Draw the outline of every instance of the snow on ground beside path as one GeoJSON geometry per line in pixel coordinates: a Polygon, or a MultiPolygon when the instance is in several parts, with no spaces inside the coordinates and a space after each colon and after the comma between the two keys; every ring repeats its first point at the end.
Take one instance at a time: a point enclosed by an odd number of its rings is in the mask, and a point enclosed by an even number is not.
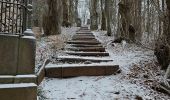
{"type": "Polygon", "coordinates": [[[132,84],[125,80],[119,80],[121,79],[121,75],[115,75],[117,76],[112,76],[88,77],[80,77],[69,79],[46,79],[44,83],[42,84],[43,88],[43,90],[47,92],[47,93],[46,97],[51,99],[49,100],[67,100],[71,99],[80,100],[109,100],[120,99],[124,100],[126,99],[128,100],[132,98],[135,98],[136,95],[143,96],[141,97],[149,99],[153,99],[152,97],[150,98],[149,95],[150,92],[145,88],[141,86],[138,86],[134,84],[132,84]]]}
{"type": "Polygon", "coordinates": [[[51,58],[53,56],[59,55],[63,55],[63,50],[62,50],[65,46],[65,42],[68,41],[79,28],[77,27],[73,27],[71,28],[62,28],[62,34],[49,36],[47,37],[38,37],[37,40],[36,58],[36,72],[37,72],[43,63],[44,60],[45,62],[45,59],[51,58]]]}
{"type": "MultiPolygon", "coordinates": [[[[144,49],[133,44],[128,44],[123,51],[121,44],[118,44],[117,43],[115,47],[111,46],[110,41],[114,39],[114,37],[108,37],[104,35],[105,34],[98,32],[96,32],[94,33],[99,40],[107,48],[107,52],[109,52],[113,61],[114,64],[116,64],[120,65],[121,73],[117,75],[106,76],[90,77],[77,77],[65,79],[61,79],[47,78],[44,81],[41,85],[42,89],[47,99],[48,100],[143,100],[141,99],[148,100],[170,100],[170,96],[160,93],[159,93],[151,89],[148,85],[144,84],[144,82],[151,81],[150,79],[144,79],[141,77],[145,70],[143,69],[148,69],[151,67],[146,67],[145,64],[152,63],[155,59],[153,52],[153,51],[145,49],[144,49]],[[133,70],[136,69],[140,69],[138,74],[138,70],[133,70]]],[[[156,74],[157,68],[154,68],[156,66],[153,66],[153,69],[155,69],[156,74]]]]}
{"type": "Polygon", "coordinates": [[[132,64],[139,63],[141,61],[146,62],[144,61],[149,62],[151,60],[153,60],[155,58],[154,53],[152,50],[144,49],[135,45],[136,44],[126,44],[125,48],[123,49],[122,45],[120,44],[111,44],[111,43],[114,39],[114,37],[109,37],[105,35],[107,33],[103,32],[93,32],[98,40],[103,44],[109,53],[114,63],[115,64],[120,65],[121,69],[126,72],[127,71],[128,71],[130,66],[132,66],[132,64]],[[112,46],[113,45],[115,46],[112,46]]]}

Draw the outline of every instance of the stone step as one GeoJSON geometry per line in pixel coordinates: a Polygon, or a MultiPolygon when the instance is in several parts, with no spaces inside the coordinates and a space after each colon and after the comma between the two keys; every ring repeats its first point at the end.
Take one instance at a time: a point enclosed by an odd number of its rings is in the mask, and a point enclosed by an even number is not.
{"type": "Polygon", "coordinates": [[[95,35],[93,33],[89,32],[90,33],[81,32],[77,32],[76,35],[95,35]]]}
{"type": "Polygon", "coordinates": [[[80,28],[80,30],[89,30],[88,27],[82,27],[84,28],[80,28]]]}
{"type": "Polygon", "coordinates": [[[86,27],[82,28],[79,29],[81,30],[90,30],[86,27]]]}
{"type": "Polygon", "coordinates": [[[42,66],[41,67],[37,73],[36,72],[37,78],[37,85],[40,85],[43,80],[45,76],[45,66],[46,65],[42,66]]]}
{"type": "Polygon", "coordinates": [[[80,30],[83,29],[89,30],[88,27],[81,27],[80,30]]]}
{"type": "Polygon", "coordinates": [[[83,32],[80,31],[76,32],[76,34],[94,34],[91,32],[83,32]]]}
{"type": "Polygon", "coordinates": [[[96,37],[92,34],[77,34],[73,36],[74,38],[74,36],[81,37],[96,37]]]}
{"type": "Polygon", "coordinates": [[[92,52],[105,52],[105,48],[103,47],[80,47],[74,48],[76,47],[69,47],[71,48],[66,48],[67,50],[78,51],[92,52]]]}
{"type": "Polygon", "coordinates": [[[88,29],[88,27],[87,26],[84,26],[80,27],[80,29],[88,29]]]}
{"type": "Polygon", "coordinates": [[[84,62],[89,61],[94,63],[105,62],[110,62],[114,60],[112,60],[107,58],[99,57],[84,57],[70,56],[60,56],[56,57],[53,57],[57,59],[57,61],[68,62],[84,62]]]}
{"type": "Polygon", "coordinates": [[[77,44],[73,44],[70,46],[77,47],[104,47],[101,45],[87,45],[77,44]]]}
{"type": "Polygon", "coordinates": [[[88,33],[92,31],[88,30],[79,30],[79,32],[87,32],[88,33]]]}
{"type": "Polygon", "coordinates": [[[95,39],[95,37],[93,36],[74,36],[71,38],[76,39],[74,38],[79,39],[95,39]]]}
{"type": "Polygon", "coordinates": [[[109,53],[105,52],[71,52],[69,51],[68,53],[68,51],[64,53],[71,55],[84,56],[109,56],[109,53]]]}
{"type": "Polygon", "coordinates": [[[83,34],[81,35],[85,34],[89,35],[87,34],[92,35],[94,34],[91,32],[85,33],[87,32],[77,32],[75,33],[79,35],[83,34]]]}
{"type": "Polygon", "coordinates": [[[46,77],[53,78],[66,78],[70,77],[85,76],[102,76],[115,74],[119,71],[119,67],[118,65],[110,64],[87,64],[89,65],[85,64],[74,64],[60,65],[56,65],[50,64],[48,65],[47,65],[45,69],[46,75],[46,77]]]}
{"type": "Polygon", "coordinates": [[[94,41],[98,41],[98,40],[94,38],[88,37],[82,38],[84,37],[80,38],[74,38],[76,37],[73,38],[71,39],[76,41],[77,40],[90,41],[88,40],[94,41]]]}
{"type": "Polygon", "coordinates": [[[86,35],[82,36],[78,35],[75,35],[71,38],[89,38],[96,39],[96,37],[94,36],[90,36],[86,35]]]}
{"type": "Polygon", "coordinates": [[[76,40],[78,41],[69,41],[66,43],[71,44],[78,44],[87,45],[85,44],[90,45],[95,45],[102,44],[100,42],[96,41],[80,41],[76,40]]]}

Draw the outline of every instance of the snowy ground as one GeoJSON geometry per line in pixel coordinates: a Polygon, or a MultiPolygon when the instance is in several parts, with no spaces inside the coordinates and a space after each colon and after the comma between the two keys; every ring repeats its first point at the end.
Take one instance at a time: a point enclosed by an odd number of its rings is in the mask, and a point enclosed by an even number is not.
{"type": "Polygon", "coordinates": [[[148,100],[170,100],[169,96],[158,92],[151,89],[151,87],[157,80],[158,82],[160,78],[164,72],[160,71],[156,63],[155,62],[155,58],[153,52],[153,51],[145,49],[144,49],[133,44],[127,44],[124,50],[123,49],[120,43],[113,46],[110,41],[114,39],[114,37],[107,37],[104,32],[93,32],[96,36],[102,43],[107,49],[107,50],[110,54],[114,64],[116,64],[120,65],[120,69],[122,70],[120,74],[108,76],[88,77],[79,77],[64,79],[60,79],[46,78],[39,88],[41,89],[41,93],[42,93],[45,100],[143,100],[141,99],[148,100]]]}
{"type": "Polygon", "coordinates": [[[75,27],[71,28],[62,28],[62,34],[50,36],[48,37],[40,37],[40,33],[36,32],[38,34],[37,37],[38,37],[37,40],[36,58],[36,71],[35,69],[36,73],[42,65],[45,60],[46,59],[50,59],[55,56],[62,55],[63,55],[63,49],[65,46],[66,45],[65,42],[69,40],[72,36],[79,28],[75,27]]]}

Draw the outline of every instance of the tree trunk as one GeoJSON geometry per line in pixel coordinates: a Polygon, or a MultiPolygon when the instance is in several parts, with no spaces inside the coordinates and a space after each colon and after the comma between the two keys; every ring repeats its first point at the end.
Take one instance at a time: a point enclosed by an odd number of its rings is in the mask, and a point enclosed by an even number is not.
{"type": "Polygon", "coordinates": [[[90,22],[91,20],[90,29],[93,30],[97,30],[98,28],[98,17],[97,8],[97,4],[98,0],[90,0],[91,4],[90,15],[90,22]]]}
{"type": "MultiPolygon", "coordinates": [[[[156,41],[155,50],[155,54],[159,63],[162,67],[162,69],[166,70],[165,78],[169,78],[170,74],[170,67],[169,63],[170,65],[170,45],[169,47],[170,43],[170,33],[169,35],[170,31],[170,24],[169,26],[170,22],[170,1],[168,0],[166,0],[167,10],[168,14],[167,12],[167,19],[165,16],[164,19],[165,20],[163,24],[164,24],[163,27],[163,36],[160,36],[157,42],[156,41]],[[169,67],[168,66],[169,64],[169,67]]],[[[164,5],[163,7],[163,12],[164,10],[164,5]]]]}
{"type": "Polygon", "coordinates": [[[61,0],[48,0],[46,1],[47,5],[44,9],[43,20],[43,24],[44,34],[47,35],[53,35],[60,34],[61,32],[61,19],[62,21],[61,17],[62,18],[61,14],[62,16],[62,11],[61,7],[62,9],[62,4],[61,0]]]}
{"type": "Polygon", "coordinates": [[[121,33],[120,32],[120,36],[125,38],[125,37],[129,38],[129,34],[128,27],[130,22],[128,16],[129,18],[129,14],[127,17],[127,13],[130,12],[130,9],[126,3],[125,5],[125,0],[122,0],[119,4],[119,13],[121,17],[120,22],[121,20],[120,24],[121,22],[121,27],[118,27],[121,29],[119,29],[121,33]]]}
{"type": "Polygon", "coordinates": [[[137,42],[141,42],[142,34],[142,30],[141,32],[142,28],[141,29],[142,25],[142,17],[141,19],[142,13],[141,14],[142,7],[142,0],[136,0],[137,4],[136,7],[137,5],[136,9],[137,8],[136,12],[137,16],[136,20],[137,19],[135,23],[137,24],[133,25],[137,27],[135,27],[136,31],[135,34],[136,32],[136,40],[137,42]]]}
{"type": "Polygon", "coordinates": [[[107,35],[110,36],[111,36],[112,32],[111,34],[111,24],[110,26],[111,18],[111,13],[110,15],[111,11],[111,7],[110,3],[111,5],[111,0],[105,0],[105,6],[106,16],[107,20],[106,18],[107,22],[107,35]]]}
{"type": "Polygon", "coordinates": [[[167,7],[168,11],[168,30],[166,34],[166,39],[169,45],[170,45],[170,0],[166,0],[167,7]]]}
{"type": "Polygon", "coordinates": [[[122,0],[119,4],[119,12],[121,16],[121,28],[120,26],[121,34],[120,32],[121,36],[121,37],[130,39],[130,40],[134,42],[135,40],[135,33],[136,31],[132,23],[132,20],[136,20],[133,18],[132,10],[133,12],[134,10],[131,6],[131,4],[133,4],[131,0],[131,2],[126,0],[122,0]]]}
{"type": "Polygon", "coordinates": [[[78,0],[75,0],[75,4],[74,8],[75,6],[74,10],[75,16],[75,21],[77,26],[82,26],[77,24],[79,24],[78,15],[78,0]]]}
{"type": "Polygon", "coordinates": [[[106,30],[106,18],[105,11],[103,5],[104,7],[104,0],[101,0],[101,7],[102,15],[101,26],[101,30],[106,30]]]}
{"type": "Polygon", "coordinates": [[[62,26],[67,27],[71,26],[68,24],[70,24],[69,19],[69,11],[68,4],[68,0],[62,0],[63,8],[63,19],[62,26]]]}
{"type": "Polygon", "coordinates": [[[72,24],[76,23],[75,22],[74,16],[75,18],[74,11],[74,0],[69,0],[69,21],[72,27],[72,24]]]}

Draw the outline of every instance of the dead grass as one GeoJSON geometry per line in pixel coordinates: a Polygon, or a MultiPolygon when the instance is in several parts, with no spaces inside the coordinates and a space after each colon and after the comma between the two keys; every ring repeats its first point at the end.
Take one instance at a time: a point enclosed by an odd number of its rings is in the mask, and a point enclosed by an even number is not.
{"type": "Polygon", "coordinates": [[[36,37],[36,38],[40,38],[42,35],[41,28],[39,27],[33,27],[32,29],[36,37]]]}
{"type": "MultiPolygon", "coordinates": [[[[144,86],[145,87],[154,91],[155,93],[164,95],[168,95],[163,93],[165,92],[163,90],[161,93],[161,89],[159,92],[158,89],[158,88],[161,82],[163,82],[163,77],[165,73],[165,71],[161,70],[161,68],[158,63],[154,60],[153,61],[146,63],[148,62],[142,63],[144,62],[140,62],[138,65],[136,64],[133,65],[130,70],[130,74],[129,72],[128,74],[123,76],[123,78],[128,79],[131,83],[144,86]]],[[[159,95],[158,97],[154,97],[157,99],[159,99],[159,95]]]]}

